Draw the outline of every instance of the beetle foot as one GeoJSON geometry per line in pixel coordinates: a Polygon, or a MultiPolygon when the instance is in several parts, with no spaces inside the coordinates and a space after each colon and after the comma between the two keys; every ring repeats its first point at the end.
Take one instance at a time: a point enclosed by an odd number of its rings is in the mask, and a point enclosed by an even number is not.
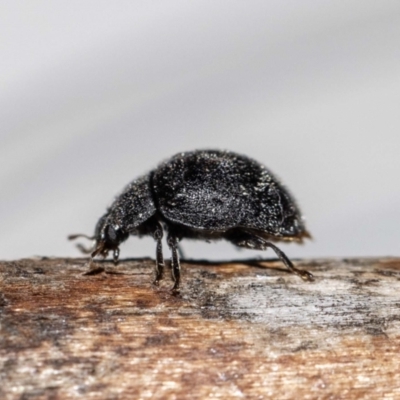
{"type": "Polygon", "coordinates": [[[312,273],[309,272],[304,270],[296,270],[296,272],[304,281],[308,281],[311,282],[315,280],[315,279],[312,273]]]}
{"type": "Polygon", "coordinates": [[[117,249],[114,249],[113,254],[113,261],[116,266],[118,263],[120,251],[119,248],[115,248],[117,249]]]}
{"type": "Polygon", "coordinates": [[[180,291],[179,282],[175,282],[175,283],[172,289],[171,288],[171,292],[175,295],[180,294],[180,291]]]}
{"type": "Polygon", "coordinates": [[[164,264],[157,264],[156,267],[155,280],[154,278],[153,285],[154,285],[158,287],[160,285],[160,281],[163,279],[164,275],[164,264]]]}
{"type": "Polygon", "coordinates": [[[178,288],[172,288],[171,290],[171,294],[176,297],[179,297],[180,295],[180,289],[178,288]]]}
{"type": "Polygon", "coordinates": [[[160,280],[156,279],[151,283],[155,286],[158,287],[160,286],[160,280]]]}

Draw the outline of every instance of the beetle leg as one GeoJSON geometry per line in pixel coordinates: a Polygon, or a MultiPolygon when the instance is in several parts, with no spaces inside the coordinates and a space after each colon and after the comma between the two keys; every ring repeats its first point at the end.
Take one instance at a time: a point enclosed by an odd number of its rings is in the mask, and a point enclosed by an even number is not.
{"type": "Polygon", "coordinates": [[[117,248],[113,250],[113,260],[115,265],[117,265],[119,257],[120,251],[118,246],[117,248]]]}
{"type": "Polygon", "coordinates": [[[304,280],[313,281],[314,279],[313,275],[309,272],[304,270],[297,269],[283,251],[273,244],[258,236],[247,232],[237,232],[227,239],[237,246],[257,250],[266,250],[268,247],[272,249],[289,270],[299,276],[304,280]]]}
{"type": "Polygon", "coordinates": [[[174,282],[174,285],[172,289],[173,292],[177,292],[179,291],[180,279],[180,265],[178,253],[178,239],[177,237],[172,235],[168,235],[168,237],[167,241],[172,253],[171,264],[172,269],[171,270],[172,274],[172,278],[174,282]]]}
{"type": "Polygon", "coordinates": [[[164,262],[162,248],[162,243],[163,231],[162,227],[160,223],[157,223],[156,229],[154,230],[153,235],[154,239],[157,241],[156,254],[155,280],[154,280],[153,284],[157,286],[159,286],[159,282],[163,279],[164,271],[164,262]]]}
{"type": "Polygon", "coordinates": [[[92,252],[88,263],[89,271],[92,270],[93,267],[94,259],[97,255],[102,253],[104,249],[104,242],[98,242],[96,246],[93,252],[92,252]]]}
{"type": "Polygon", "coordinates": [[[301,270],[294,267],[294,266],[287,256],[276,246],[273,244],[269,242],[265,242],[265,246],[268,247],[272,248],[277,255],[286,266],[289,269],[294,273],[299,276],[304,280],[309,281],[314,281],[314,276],[309,272],[305,270],[301,270]]]}

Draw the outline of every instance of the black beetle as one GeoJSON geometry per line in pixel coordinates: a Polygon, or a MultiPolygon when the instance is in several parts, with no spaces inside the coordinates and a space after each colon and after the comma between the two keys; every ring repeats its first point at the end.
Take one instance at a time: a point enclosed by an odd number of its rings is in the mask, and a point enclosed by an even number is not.
{"type": "Polygon", "coordinates": [[[119,245],[131,235],[152,235],[157,243],[156,255],[155,286],[163,278],[164,264],[162,249],[163,229],[168,231],[167,241],[172,253],[171,266],[174,283],[173,291],[177,291],[180,284],[180,266],[178,254],[178,242],[183,238],[207,240],[225,239],[237,246],[264,251],[269,246],[290,270],[306,280],[313,280],[313,275],[306,271],[298,270],[281,250],[269,241],[292,241],[301,242],[309,236],[299,209],[291,195],[265,166],[248,157],[231,152],[214,150],[200,150],[178,154],[161,164],[154,170],[129,184],[114,201],[97,223],[93,237],[82,235],[70,235],[70,240],[82,236],[95,240],[94,248],[87,250],[82,246],[77,246],[84,252],[91,252],[91,262],[96,255],[108,256],[109,251],[113,251],[114,262],[117,263],[119,255],[119,245]]]}

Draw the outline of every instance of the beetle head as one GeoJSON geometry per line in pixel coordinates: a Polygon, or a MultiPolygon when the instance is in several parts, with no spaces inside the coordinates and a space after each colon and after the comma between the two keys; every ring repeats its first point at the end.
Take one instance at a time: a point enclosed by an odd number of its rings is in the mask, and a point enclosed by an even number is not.
{"type": "Polygon", "coordinates": [[[96,238],[96,241],[94,249],[91,255],[92,260],[98,253],[105,258],[108,255],[109,251],[113,251],[114,262],[117,263],[119,255],[119,246],[128,236],[118,225],[110,224],[105,222],[103,227],[96,238]]]}
{"type": "Polygon", "coordinates": [[[114,263],[118,263],[119,253],[119,246],[123,241],[127,239],[128,235],[127,233],[123,231],[119,225],[111,223],[107,217],[109,216],[106,213],[98,222],[96,226],[94,236],[90,237],[86,235],[79,234],[77,235],[71,235],[67,238],[73,240],[79,237],[83,237],[94,241],[93,246],[89,249],[80,244],[76,245],[84,254],[91,254],[90,264],[96,256],[100,254],[103,258],[107,257],[109,252],[113,252],[114,263]]]}

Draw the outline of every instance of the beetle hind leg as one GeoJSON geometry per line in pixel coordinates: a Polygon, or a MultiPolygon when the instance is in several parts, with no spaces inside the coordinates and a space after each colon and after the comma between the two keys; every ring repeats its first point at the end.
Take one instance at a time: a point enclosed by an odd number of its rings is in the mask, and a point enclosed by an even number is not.
{"type": "Polygon", "coordinates": [[[266,250],[267,248],[271,248],[279,258],[291,272],[299,276],[304,280],[309,281],[313,281],[314,279],[313,275],[309,271],[297,269],[283,251],[278,248],[277,246],[254,234],[246,232],[236,232],[227,238],[230,242],[237,246],[257,250],[266,250]]]}
{"type": "Polygon", "coordinates": [[[160,281],[163,279],[164,273],[164,261],[162,249],[162,243],[163,231],[162,227],[160,223],[157,223],[155,229],[153,233],[153,236],[157,243],[156,252],[156,257],[155,278],[153,282],[154,286],[159,286],[160,281]]]}
{"type": "Polygon", "coordinates": [[[170,235],[169,233],[167,241],[172,253],[171,263],[172,270],[171,268],[172,278],[174,282],[174,285],[172,289],[172,292],[177,293],[179,292],[180,280],[180,264],[178,252],[178,239],[175,235],[170,235]]]}

